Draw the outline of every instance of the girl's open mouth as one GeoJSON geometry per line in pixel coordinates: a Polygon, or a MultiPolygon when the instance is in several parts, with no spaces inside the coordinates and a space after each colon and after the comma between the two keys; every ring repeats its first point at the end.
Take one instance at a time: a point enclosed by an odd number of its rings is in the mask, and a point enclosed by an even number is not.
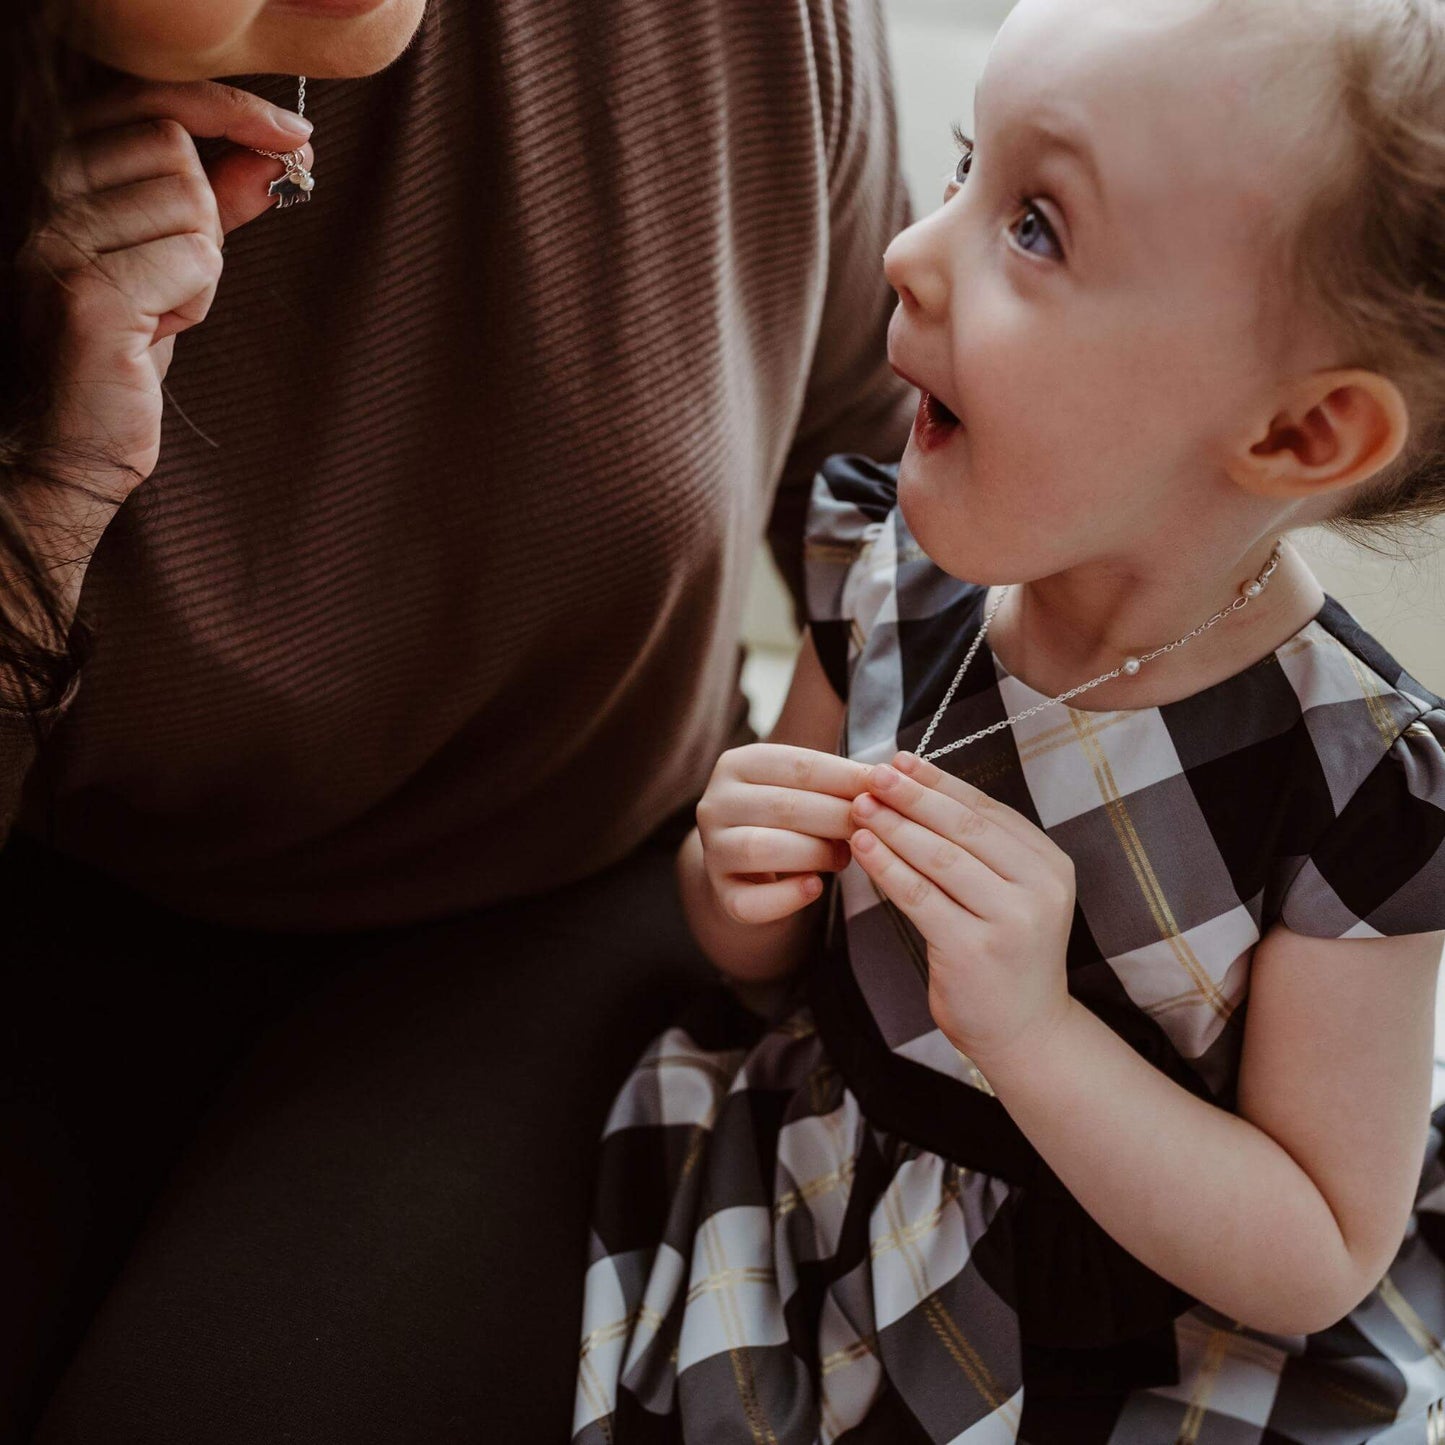
{"type": "Polygon", "coordinates": [[[913,429],[913,438],[920,450],[927,452],[945,444],[960,427],[959,418],[943,403],[929,392],[923,391],[913,429]]]}

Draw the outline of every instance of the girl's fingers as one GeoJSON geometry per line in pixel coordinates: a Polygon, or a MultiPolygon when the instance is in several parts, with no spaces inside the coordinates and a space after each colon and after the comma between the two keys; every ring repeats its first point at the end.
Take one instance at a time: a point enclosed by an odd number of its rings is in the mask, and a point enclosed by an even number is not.
{"type": "Polygon", "coordinates": [[[712,837],[709,847],[719,871],[729,874],[837,871],[846,866],[849,858],[848,846],[843,842],[766,827],[744,825],[723,828],[712,837]]]}
{"type": "Polygon", "coordinates": [[[889,808],[875,803],[873,807],[854,811],[861,825],[884,843],[890,852],[915,873],[934,884],[958,905],[977,917],[988,919],[994,914],[1001,889],[1008,886],[1002,878],[982,861],[946,838],[889,808]]]}
{"type": "MultiPolygon", "coordinates": [[[[930,787],[885,763],[872,769],[868,794],[942,838],[959,845],[1001,878],[1020,882],[1038,872],[1040,865],[1039,855],[998,819],[998,805],[991,806],[974,801],[964,801],[940,788],[930,787]]],[[[857,820],[872,826],[870,821],[858,814],[855,802],[857,820]]],[[[974,789],[980,800],[985,796],[974,789]]]]}
{"type": "Polygon", "coordinates": [[[1021,843],[1032,852],[1043,853],[1056,847],[1050,838],[1028,818],[974,786],[907,752],[901,752],[892,759],[894,768],[928,789],[938,791],[969,809],[1021,843]]]}
{"type": "Polygon", "coordinates": [[[709,829],[753,825],[803,834],[818,838],[845,840],[855,827],[850,818],[851,800],[779,786],[730,785],[727,789],[701,799],[697,809],[699,825],[709,829]]]}
{"type": "Polygon", "coordinates": [[[745,782],[826,794],[851,801],[867,784],[869,766],[838,755],[785,744],[756,743],[735,750],[734,757],[738,776],[745,782]]]}
{"type": "Polygon", "coordinates": [[[927,942],[935,945],[945,940],[952,946],[960,945],[973,918],[936,885],[901,858],[872,829],[860,829],[851,840],[855,859],[882,893],[912,921],[927,942]]]}
{"type": "Polygon", "coordinates": [[[125,81],[76,112],[72,133],[82,135],[142,121],[167,120],[179,123],[191,136],[224,138],[240,146],[285,152],[302,145],[311,134],[311,126],[292,112],[241,89],[211,81],[162,82],[152,81],[125,81]]]}
{"type": "Polygon", "coordinates": [[[817,874],[787,876],[769,883],[754,883],[725,879],[717,891],[722,905],[729,914],[740,922],[758,924],[774,922],[798,912],[821,896],[823,885],[817,874]]]}

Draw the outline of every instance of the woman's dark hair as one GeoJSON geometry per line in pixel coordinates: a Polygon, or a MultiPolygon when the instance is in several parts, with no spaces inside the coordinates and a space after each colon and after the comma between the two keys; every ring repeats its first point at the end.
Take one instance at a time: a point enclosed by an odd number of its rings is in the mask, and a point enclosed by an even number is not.
{"type": "Polygon", "coordinates": [[[18,265],[20,251],[49,206],[47,178],[64,135],[67,111],[93,82],[93,67],[58,38],[63,32],[63,0],[14,0],[0,7],[0,88],[4,113],[0,128],[0,299],[0,705],[21,710],[36,727],[40,712],[60,699],[79,668],[87,642],[83,628],[65,616],[46,560],[32,543],[25,521],[27,499],[44,489],[72,485],[53,474],[54,456],[44,444],[43,425],[48,409],[56,328],[35,313],[35,301],[18,265]]]}

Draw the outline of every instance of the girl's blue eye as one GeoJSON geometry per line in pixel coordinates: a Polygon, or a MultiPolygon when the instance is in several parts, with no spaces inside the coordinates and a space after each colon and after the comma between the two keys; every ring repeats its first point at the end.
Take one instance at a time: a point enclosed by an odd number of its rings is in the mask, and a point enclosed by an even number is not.
{"type": "Polygon", "coordinates": [[[1026,199],[1021,199],[1019,203],[1024,209],[1019,225],[1018,234],[1020,248],[1033,254],[1047,254],[1033,251],[1029,243],[1041,237],[1045,238],[1056,256],[1062,258],[1062,248],[1052,227],[1039,209],[1026,199]]]}

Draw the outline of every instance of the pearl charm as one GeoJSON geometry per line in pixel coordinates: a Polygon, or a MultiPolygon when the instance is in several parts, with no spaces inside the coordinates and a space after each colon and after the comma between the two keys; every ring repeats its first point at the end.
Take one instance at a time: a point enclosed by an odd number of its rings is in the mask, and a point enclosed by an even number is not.
{"type": "Polygon", "coordinates": [[[1131,657],[1126,658],[1122,666],[1122,671],[1129,676],[1136,676],[1141,671],[1142,663],[1137,657],[1131,657]]]}
{"type": "Polygon", "coordinates": [[[1264,589],[1262,583],[1257,580],[1252,580],[1243,585],[1242,589],[1242,594],[1249,598],[1255,598],[1259,596],[1264,589]]]}

